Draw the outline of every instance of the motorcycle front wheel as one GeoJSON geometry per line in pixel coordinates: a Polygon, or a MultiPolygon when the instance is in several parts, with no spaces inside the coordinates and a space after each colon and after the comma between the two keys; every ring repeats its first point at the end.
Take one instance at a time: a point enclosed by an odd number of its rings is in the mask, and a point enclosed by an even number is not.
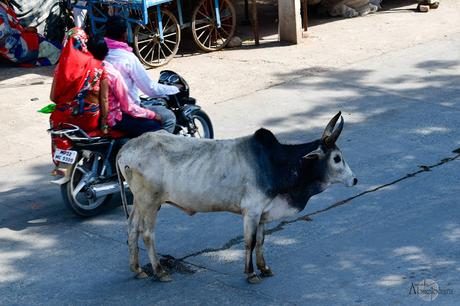
{"type": "Polygon", "coordinates": [[[198,110],[192,115],[191,116],[191,120],[190,125],[191,125],[189,133],[190,133],[192,137],[213,139],[214,135],[213,127],[210,119],[208,115],[202,110],[198,110]]]}
{"type": "Polygon", "coordinates": [[[100,176],[109,176],[113,173],[110,166],[108,166],[104,169],[105,173],[101,173],[103,170],[103,159],[101,155],[93,152],[89,157],[82,156],[73,168],[71,172],[70,180],[61,186],[61,193],[65,204],[71,211],[80,216],[85,217],[90,217],[99,214],[111,200],[111,195],[103,196],[99,198],[94,198],[91,193],[88,192],[91,185],[95,183],[100,176]]]}

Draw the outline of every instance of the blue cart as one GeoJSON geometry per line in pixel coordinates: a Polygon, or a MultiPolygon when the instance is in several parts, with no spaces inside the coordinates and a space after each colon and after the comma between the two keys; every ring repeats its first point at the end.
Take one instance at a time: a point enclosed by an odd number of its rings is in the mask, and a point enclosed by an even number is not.
{"type": "Polygon", "coordinates": [[[134,51],[144,65],[156,67],[166,64],[175,56],[179,48],[181,37],[181,30],[188,27],[192,30],[193,39],[199,48],[206,52],[219,50],[225,47],[233,36],[236,26],[236,13],[231,0],[200,0],[194,8],[190,18],[185,20],[183,12],[182,0],[88,0],[84,6],[78,7],[87,9],[89,20],[93,33],[103,30],[103,26],[109,14],[119,14],[127,20],[129,32],[129,40],[133,45],[134,51]]]}

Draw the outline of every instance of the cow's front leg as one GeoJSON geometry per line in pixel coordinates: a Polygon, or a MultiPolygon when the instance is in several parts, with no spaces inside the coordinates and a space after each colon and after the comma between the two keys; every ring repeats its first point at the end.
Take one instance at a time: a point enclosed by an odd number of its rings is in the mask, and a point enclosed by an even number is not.
{"type": "Polygon", "coordinates": [[[155,235],[154,230],[156,223],[158,209],[154,209],[150,208],[144,212],[144,230],[143,235],[144,243],[147,249],[148,255],[152,266],[153,272],[155,276],[159,281],[163,282],[167,282],[172,281],[170,274],[164,270],[159,261],[159,259],[155,249],[155,235]]]}
{"type": "Polygon", "coordinates": [[[260,220],[260,215],[250,214],[244,214],[244,229],[245,251],[245,272],[247,275],[247,281],[252,284],[260,283],[261,279],[254,271],[252,254],[256,243],[257,226],[260,220]]]}
{"type": "Polygon", "coordinates": [[[267,277],[274,276],[274,274],[271,270],[266,264],[263,253],[264,235],[265,237],[264,229],[265,231],[265,224],[260,222],[257,228],[256,241],[256,260],[257,266],[261,273],[261,277],[267,277]]]}
{"type": "Polygon", "coordinates": [[[138,211],[135,205],[131,213],[128,220],[128,245],[130,256],[130,269],[136,274],[136,278],[146,278],[148,275],[140,268],[139,263],[139,253],[138,242],[139,234],[141,230],[142,226],[138,211]]]}

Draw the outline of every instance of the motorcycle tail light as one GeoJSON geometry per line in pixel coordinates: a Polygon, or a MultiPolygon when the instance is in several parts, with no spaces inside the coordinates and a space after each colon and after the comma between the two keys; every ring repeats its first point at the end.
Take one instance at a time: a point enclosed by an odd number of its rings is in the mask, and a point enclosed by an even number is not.
{"type": "Polygon", "coordinates": [[[69,139],[57,136],[53,137],[52,138],[51,149],[52,153],[52,157],[53,161],[56,166],[59,166],[59,162],[54,160],[54,155],[56,148],[63,150],[68,150],[72,148],[72,143],[69,139]]]}
{"type": "Polygon", "coordinates": [[[72,143],[69,139],[61,137],[53,137],[52,141],[55,148],[58,148],[64,150],[68,150],[72,148],[72,143]]]}

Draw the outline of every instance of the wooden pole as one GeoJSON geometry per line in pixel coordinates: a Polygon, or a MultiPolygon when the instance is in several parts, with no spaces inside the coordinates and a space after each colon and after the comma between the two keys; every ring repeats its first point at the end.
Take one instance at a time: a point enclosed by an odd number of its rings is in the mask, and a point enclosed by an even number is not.
{"type": "Polygon", "coordinates": [[[258,24],[257,7],[257,0],[252,0],[252,26],[255,43],[256,46],[260,45],[259,44],[259,28],[258,24]]]}
{"type": "Polygon", "coordinates": [[[244,6],[245,18],[244,22],[247,22],[248,25],[250,21],[249,20],[249,6],[248,1],[250,0],[245,0],[244,2],[244,6]]]}
{"type": "Polygon", "coordinates": [[[302,24],[303,30],[303,31],[307,31],[308,29],[308,13],[307,4],[307,0],[302,0],[302,6],[303,16],[302,20],[303,26],[302,24]]]}

